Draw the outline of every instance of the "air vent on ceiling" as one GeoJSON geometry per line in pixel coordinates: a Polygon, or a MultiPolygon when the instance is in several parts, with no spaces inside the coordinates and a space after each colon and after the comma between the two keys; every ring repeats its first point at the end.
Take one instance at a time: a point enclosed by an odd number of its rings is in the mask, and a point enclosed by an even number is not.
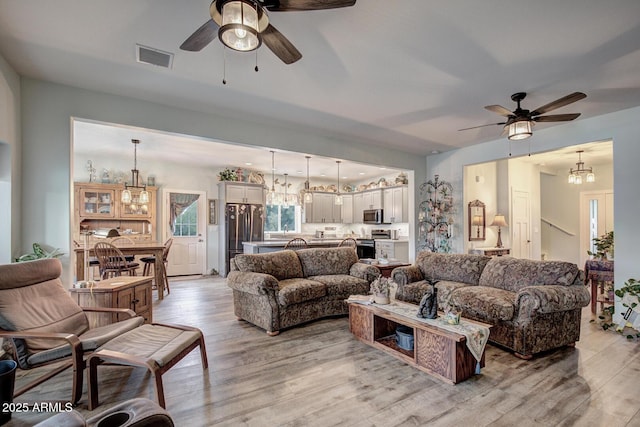
{"type": "Polygon", "coordinates": [[[166,68],[172,68],[173,55],[172,53],[166,52],[156,49],[136,44],[136,60],[141,63],[149,64],[166,68]]]}

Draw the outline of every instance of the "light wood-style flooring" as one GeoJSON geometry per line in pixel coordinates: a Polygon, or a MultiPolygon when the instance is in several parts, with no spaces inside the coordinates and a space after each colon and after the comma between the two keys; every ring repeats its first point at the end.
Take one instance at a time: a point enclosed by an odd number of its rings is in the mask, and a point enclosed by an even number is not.
{"type": "MultiPolygon", "coordinates": [[[[346,317],[323,320],[285,331],[275,337],[269,337],[263,330],[234,318],[231,292],[220,277],[171,281],[171,295],[154,303],[154,321],[192,325],[204,330],[210,367],[204,373],[196,350],[163,375],[167,408],[178,426],[427,426],[640,426],[640,343],[609,332],[590,322],[589,306],[584,310],[581,339],[575,348],[565,348],[525,362],[490,344],[486,351],[486,366],[480,375],[454,386],[442,382],[354,339],[350,333],[346,317]]],[[[86,415],[96,414],[121,401],[135,397],[154,398],[152,381],[143,369],[112,367],[101,367],[100,407],[88,413],[86,390],[77,410],[86,415]]],[[[20,397],[19,401],[35,401],[69,399],[71,374],[66,372],[20,397]]],[[[9,426],[30,426],[53,415],[49,413],[14,414],[9,426]]],[[[32,372],[18,372],[18,383],[32,372]]]]}

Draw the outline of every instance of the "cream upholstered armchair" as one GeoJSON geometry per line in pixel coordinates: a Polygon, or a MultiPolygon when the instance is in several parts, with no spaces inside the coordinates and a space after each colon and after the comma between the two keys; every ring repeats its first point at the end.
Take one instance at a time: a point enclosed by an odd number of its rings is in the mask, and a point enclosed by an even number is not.
{"type": "Polygon", "coordinates": [[[114,338],[143,324],[144,318],[136,316],[132,310],[105,308],[82,308],[76,304],[62,284],[60,277],[62,270],[60,261],[56,259],[42,259],[20,263],[0,265],[0,337],[5,339],[4,348],[16,361],[20,369],[26,370],[56,362],[65,362],[17,390],[13,396],[18,396],[70,367],[73,368],[72,403],[76,403],[82,395],[83,373],[85,366],[85,354],[93,351],[114,338]],[[85,311],[92,311],[113,313],[113,311],[130,314],[130,318],[119,322],[91,329],[85,311]]]}
{"type": "Polygon", "coordinates": [[[134,317],[114,323],[90,329],[85,311],[122,312],[135,316],[133,310],[109,308],[80,308],[62,285],[60,278],[62,268],[58,259],[44,259],[24,263],[0,265],[0,337],[9,339],[8,353],[12,354],[21,369],[29,369],[55,362],[63,362],[56,368],[19,389],[13,396],[18,396],[70,367],[73,367],[72,403],[77,403],[82,395],[83,370],[88,367],[89,410],[98,405],[98,378],[97,367],[104,363],[125,366],[137,366],[147,368],[155,379],[154,383],[159,406],[165,407],[162,375],[194,349],[200,348],[203,369],[207,369],[208,365],[203,334],[199,329],[181,325],[145,324],[142,317],[134,317]]]}

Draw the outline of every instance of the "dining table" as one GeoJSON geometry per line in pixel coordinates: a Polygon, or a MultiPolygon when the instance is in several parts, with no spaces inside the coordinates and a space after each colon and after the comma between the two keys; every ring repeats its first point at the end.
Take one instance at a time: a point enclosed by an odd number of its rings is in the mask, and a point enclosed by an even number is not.
{"type": "MultiPolygon", "coordinates": [[[[158,290],[158,297],[161,301],[164,297],[165,271],[163,260],[164,243],[155,241],[141,241],[132,243],[120,243],[116,244],[117,248],[125,255],[151,255],[155,257],[154,271],[155,275],[154,279],[158,290]]],[[[85,280],[85,257],[95,257],[95,252],[94,247],[90,245],[86,247],[80,243],[74,250],[76,257],[76,277],[78,281],[85,280]]]]}

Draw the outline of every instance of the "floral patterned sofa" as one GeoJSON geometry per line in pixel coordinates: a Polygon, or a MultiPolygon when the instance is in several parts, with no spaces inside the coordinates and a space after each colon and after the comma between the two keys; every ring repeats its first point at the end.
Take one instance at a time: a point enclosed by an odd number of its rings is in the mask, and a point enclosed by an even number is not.
{"type": "Polygon", "coordinates": [[[371,282],[381,274],[376,267],[358,262],[358,257],[353,248],[346,247],[338,248],[317,248],[281,251],[261,254],[241,254],[232,259],[230,271],[227,277],[227,284],[233,291],[234,312],[237,317],[265,329],[269,335],[277,335],[281,329],[329,316],[348,314],[348,307],[345,301],[351,294],[368,294],[371,282]]]}
{"type": "Polygon", "coordinates": [[[590,295],[583,283],[583,272],[573,263],[558,261],[537,261],[504,257],[491,258],[479,255],[449,254],[423,252],[418,255],[415,265],[393,269],[392,276],[397,285],[396,299],[418,304],[425,293],[431,290],[431,283],[435,282],[439,306],[444,307],[448,305],[462,312],[464,317],[492,324],[490,341],[513,351],[518,357],[529,359],[537,353],[567,345],[574,345],[580,335],[581,308],[589,305],[590,295]]]}

